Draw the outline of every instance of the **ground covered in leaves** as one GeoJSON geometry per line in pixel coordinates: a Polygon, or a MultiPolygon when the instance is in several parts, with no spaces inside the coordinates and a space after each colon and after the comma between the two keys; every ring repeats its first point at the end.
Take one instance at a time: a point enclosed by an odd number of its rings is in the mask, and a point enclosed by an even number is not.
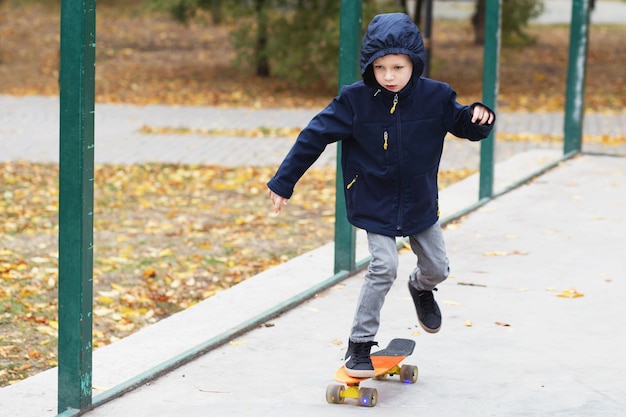
{"type": "MultiPolygon", "coordinates": [[[[272,175],[272,169],[251,167],[231,169],[202,166],[160,165],[124,166],[105,165],[96,167],[94,259],[94,346],[102,346],[129,335],[136,330],[198,302],[265,269],[333,240],[334,170],[313,170],[304,178],[289,208],[277,216],[270,213],[264,182],[272,175]]],[[[98,7],[97,101],[110,102],[265,107],[324,106],[335,91],[290,86],[278,80],[253,77],[247,68],[232,68],[229,63],[233,54],[227,26],[213,27],[197,21],[183,27],[163,15],[147,14],[132,8],[124,10],[98,7]]],[[[23,162],[0,163],[0,375],[0,387],[56,365],[58,226],[58,166],[23,162]]],[[[0,94],[58,94],[59,10],[35,4],[19,7],[7,2],[0,9],[0,94]]],[[[508,110],[561,111],[564,103],[568,26],[533,27],[532,32],[539,38],[536,46],[522,50],[506,49],[502,54],[500,108],[508,110]]],[[[626,102],[626,85],[623,66],[625,26],[592,27],[586,101],[590,111],[622,111],[626,102]]],[[[438,22],[435,28],[432,77],[452,83],[465,103],[480,98],[482,49],[472,44],[469,23],[438,22]]],[[[440,180],[443,187],[471,172],[443,172],[440,180]]]]}
{"type": "MultiPolygon", "coordinates": [[[[265,190],[265,180],[273,174],[270,168],[245,167],[232,169],[204,166],[169,165],[145,165],[137,166],[103,165],[97,167],[95,175],[99,180],[95,190],[94,281],[94,346],[99,347],[123,338],[144,326],[190,306],[259,272],[332,241],[334,216],[334,170],[311,170],[299,184],[299,191],[279,216],[271,213],[265,190]]],[[[0,163],[0,182],[4,185],[0,200],[0,330],[0,382],[6,384],[56,364],[58,257],[58,166],[18,162],[0,163]]],[[[442,173],[442,187],[470,173],[463,171],[442,173]]]]}

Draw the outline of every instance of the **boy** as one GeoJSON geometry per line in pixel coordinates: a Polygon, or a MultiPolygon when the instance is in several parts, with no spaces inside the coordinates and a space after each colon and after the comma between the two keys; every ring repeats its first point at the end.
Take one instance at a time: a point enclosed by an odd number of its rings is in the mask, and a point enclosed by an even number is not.
{"type": "Polygon", "coordinates": [[[380,323],[380,313],[385,297],[396,277],[398,262],[395,236],[408,236],[412,250],[417,256],[417,266],[409,276],[409,290],[414,302],[419,323],[429,333],[437,333],[441,326],[441,314],[433,295],[436,285],[447,278],[449,270],[443,235],[439,225],[437,175],[446,132],[474,141],[487,137],[495,121],[495,113],[479,102],[465,107],[456,102],[456,94],[447,84],[421,77],[425,58],[421,33],[409,17],[401,13],[377,15],[369,25],[362,42],[360,63],[363,80],[343,88],[339,95],[323,110],[315,116],[301,133],[275,175],[267,184],[275,212],[279,211],[291,196],[296,182],[315,161],[329,143],[342,141],[342,167],[348,218],[351,224],[367,231],[369,250],[372,257],[360,295],[351,331],[345,366],[348,374],[355,377],[371,377],[375,374],[369,354],[380,323]]]}

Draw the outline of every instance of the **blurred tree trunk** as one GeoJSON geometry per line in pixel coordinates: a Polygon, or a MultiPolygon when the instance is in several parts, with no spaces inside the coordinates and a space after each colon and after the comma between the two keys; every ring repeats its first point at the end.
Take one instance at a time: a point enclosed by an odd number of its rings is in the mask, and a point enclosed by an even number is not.
{"type": "MultiPolygon", "coordinates": [[[[540,16],[545,9],[544,0],[508,0],[502,1],[500,10],[501,16],[501,24],[502,44],[512,46],[523,46],[533,44],[536,40],[534,37],[526,33],[525,30],[532,20],[540,16]]],[[[472,17],[472,23],[474,30],[476,44],[484,44],[485,17],[486,9],[486,0],[476,0],[476,6],[474,15],[472,17]]]]}
{"type": "Polygon", "coordinates": [[[267,53],[268,33],[267,22],[268,20],[267,15],[267,11],[265,7],[265,0],[254,0],[258,29],[257,33],[255,59],[256,65],[256,75],[264,77],[270,77],[270,68],[267,53]]]}
{"type": "MultiPolygon", "coordinates": [[[[421,21],[423,4],[423,0],[415,0],[416,4],[415,9],[415,15],[411,16],[414,22],[421,28],[422,21],[421,23],[421,21]]],[[[403,9],[406,14],[411,15],[409,12],[410,12],[408,5],[408,1],[406,0],[401,0],[401,5],[403,9]]]]}
{"type": "Polygon", "coordinates": [[[472,17],[472,24],[474,31],[475,39],[475,43],[480,45],[484,44],[485,15],[486,4],[486,0],[477,0],[475,11],[472,17]]]}
{"type": "Polygon", "coordinates": [[[213,24],[217,25],[221,24],[223,20],[222,17],[222,2],[218,0],[219,1],[213,1],[211,7],[211,12],[213,24]]]}

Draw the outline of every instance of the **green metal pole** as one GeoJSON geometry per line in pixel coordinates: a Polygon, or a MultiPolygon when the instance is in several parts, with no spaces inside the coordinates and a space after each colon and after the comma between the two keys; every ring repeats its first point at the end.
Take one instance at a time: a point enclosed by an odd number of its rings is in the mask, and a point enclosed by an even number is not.
{"type": "MultiPolygon", "coordinates": [[[[359,54],[362,20],[362,0],[342,0],[340,10],[340,42],[338,83],[340,88],[356,81],[358,73],[359,54]]],[[[342,172],[341,167],[341,143],[337,143],[337,156],[336,197],[335,224],[335,261],[334,270],[336,274],[342,271],[352,271],[356,269],[356,230],[347,220],[342,172]]]]}
{"type": "Polygon", "coordinates": [[[61,0],[60,96],[60,155],[59,194],[59,296],[58,413],[74,409],[83,412],[92,406],[92,354],[93,228],[94,152],[95,43],[95,32],[96,0],[61,0]]]}
{"type": "Polygon", "coordinates": [[[573,152],[580,152],[582,148],[582,133],[584,113],[584,90],[589,32],[589,11],[590,7],[589,0],[572,0],[572,17],[570,27],[570,40],[565,110],[564,133],[564,155],[573,152]]]}
{"type": "MultiPolygon", "coordinates": [[[[487,0],[486,4],[485,29],[484,61],[483,74],[483,103],[495,111],[496,109],[498,90],[499,84],[498,80],[501,24],[501,0],[487,0]]],[[[494,179],[494,149],[495,127],[488,137],[481,142],[480,163],[479,199],[489,198],[493,195],[494,179]]]]}

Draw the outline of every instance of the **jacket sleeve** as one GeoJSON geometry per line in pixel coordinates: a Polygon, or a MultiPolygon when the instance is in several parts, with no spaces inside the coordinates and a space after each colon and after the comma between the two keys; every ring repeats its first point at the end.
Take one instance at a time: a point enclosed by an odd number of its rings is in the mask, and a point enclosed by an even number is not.
{"type": "Polygon", "coordinates": [[[352,109],[344,89],[327,107],[314,117],[300,133],[291,149],[279,167],[275,175],[267,184],[272,191],[284,198],[291,198],[296,183],[311,165],[317,160],[328,144],[349,138],[352,134],[352,109]]]}
{"type": "Polygon", "coordinates": [[[456,93],[451,90],[444,119],[446,130],[458,137],[468,139],[472,141],[477,141],[486,138],[494,127],[496,119],[495,112],[484,104],[476,102],[468,106],[463,106],[456,101],[456,93]],[[494,114],[494,120],[491,124],[482,126],[477,123],[472,123],[472,110],[474,106],[479,104],[482,105],[494,114]]]}

